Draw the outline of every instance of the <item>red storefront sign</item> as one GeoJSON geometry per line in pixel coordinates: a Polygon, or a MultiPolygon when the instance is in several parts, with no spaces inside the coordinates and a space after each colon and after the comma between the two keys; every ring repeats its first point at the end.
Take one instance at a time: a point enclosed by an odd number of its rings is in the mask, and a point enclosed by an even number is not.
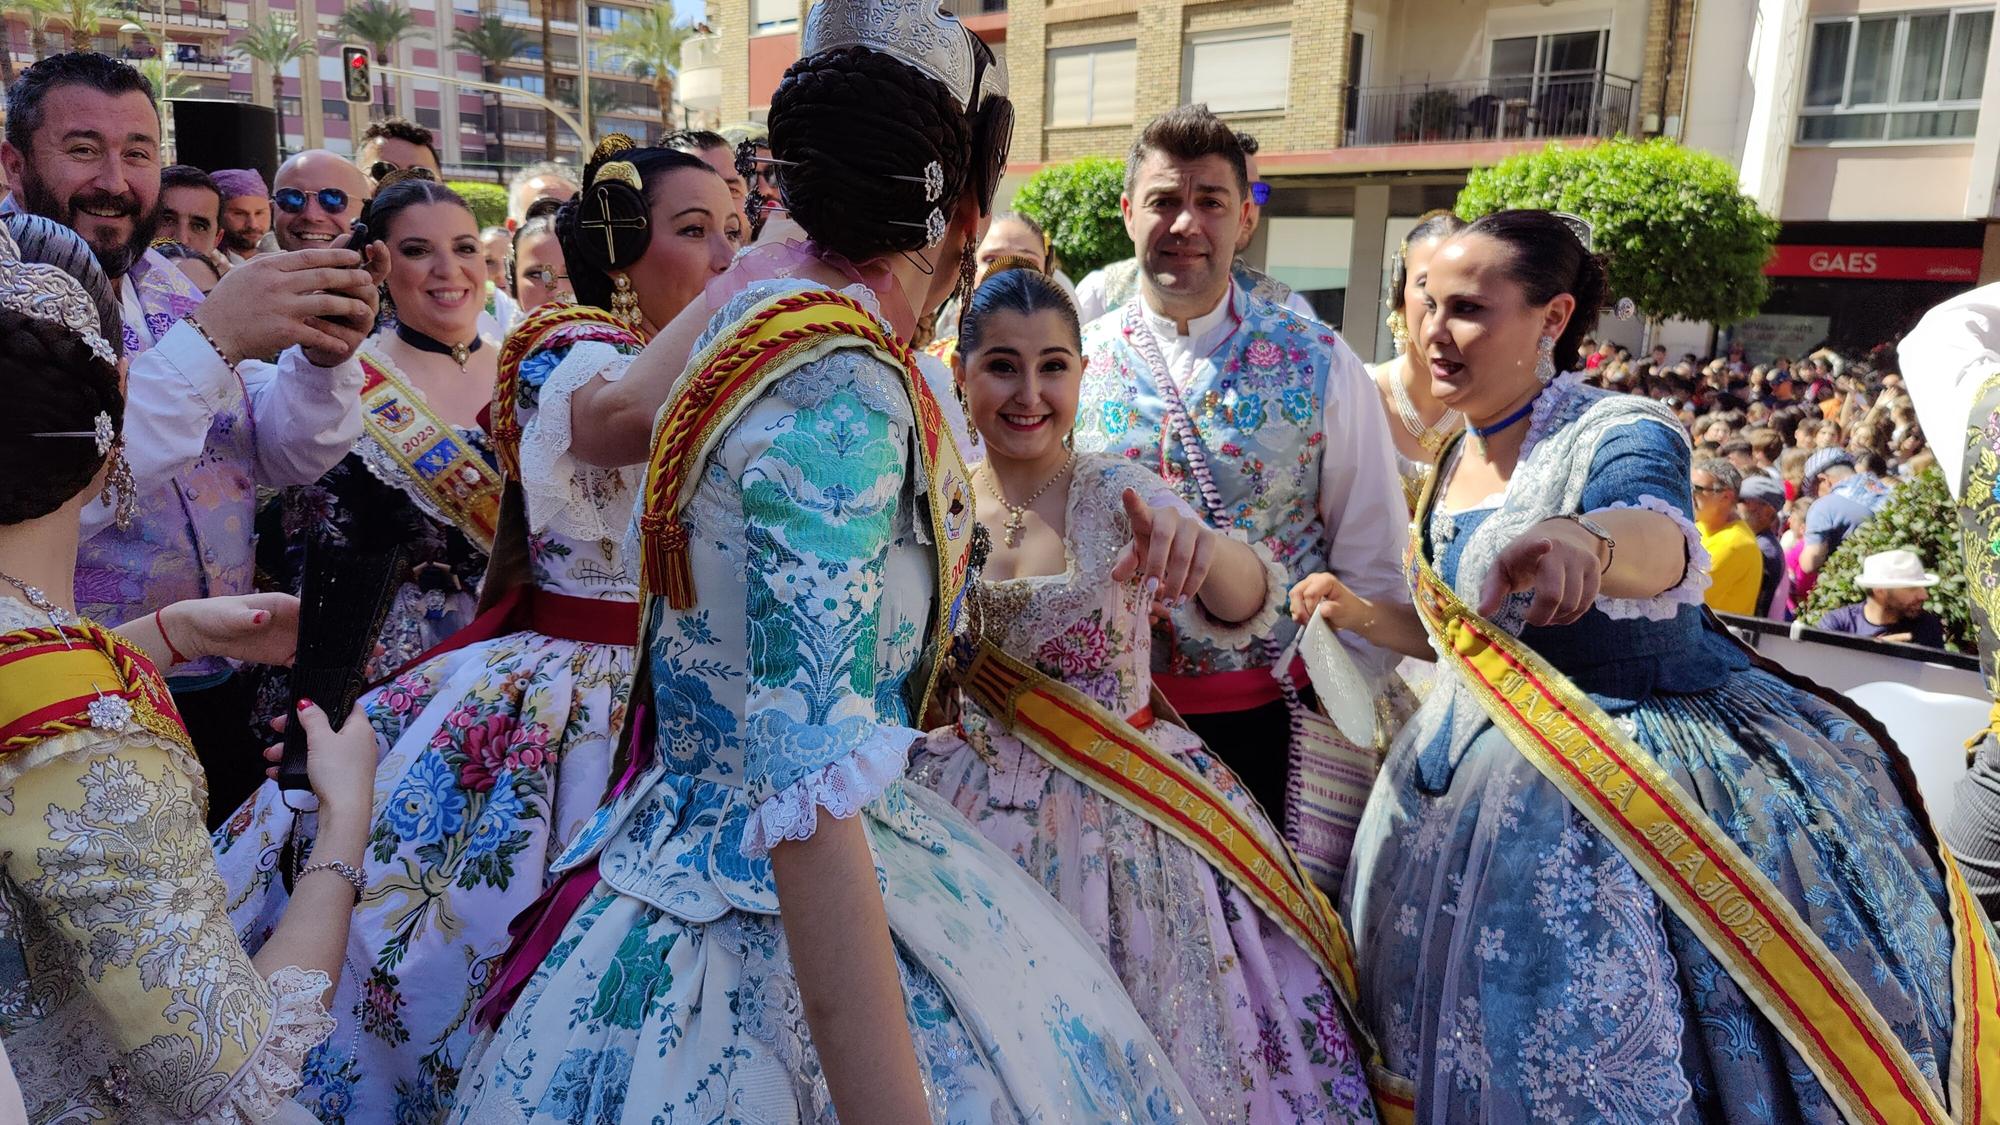
{"type": "Polygon", "coordinates": [[[1794,245],[1776,245],[1773,257],[1763,270],[1767,276],[1836,279],[1957,282],[1978,283],[1983,251],[1976,248],[1943,248],[1794,245]]]}

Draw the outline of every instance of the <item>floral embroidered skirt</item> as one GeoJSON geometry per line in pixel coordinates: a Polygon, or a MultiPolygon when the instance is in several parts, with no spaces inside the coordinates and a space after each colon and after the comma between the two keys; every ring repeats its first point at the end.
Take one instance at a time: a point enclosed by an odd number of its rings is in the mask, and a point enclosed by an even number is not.
{"type": "MultiPolygon", "coordinates": [[[[328,1043],[308,1059],[301,1102],[327,1123],[430,1122],[447,1107],[473,1037],[470,1011],[509,943],[508,924],[547,886],[549,866],[595,810],[605,791],[614,740],[623,721],[636,650],[522,632],[478,642],[407,670],[361,701],[385,751],[377,769],[374,825],[365,866],[370,885],[354,913],[345,966],[329,1009],[339,1023],[328,1043]]],[[[282,804],[275,782],[268,782],[215,835],[217,860],[230,891],[231,918],[250,950],[259,948],[277,921],[288,895],[275,873],[292,814],[282,804]]]]}
{"type": "MultiPolygon", "coordinates": [[[[600,883],[582,905],[496,1031],[477,1046],[458,1093],[455,1125],[637,1125],[722,1122],[835,1125],[835,1113],[804,1016],[782,922],[774,915],[722,906],[718,916],[697,921],[600,883]]],[[[1188,1094],[1099,955],[1046,895],[928,791],[897,782],[863,812],[897,948],[909,1024],[934,1122],[943,1125],[1037,1122],[1199,1123],[1188,1094]]],[[[707,809],[689,805],[677,815],[683,831],[706,832],[715,818],[707,809]]]]}
{"type": "MultiPolygon", "coordinates": [[[[1346,892],[1362,987],[1361,1015],[1378,1037],[1390,1069],[1416,1081],[1422,1122],[1837,1122],[1841,1119],[1801,1058],[1615,848],[1495,728],[1485,725],[1454,762],[1441,744],[1425,755],[1408,735],[1392,750],[1360,827],[1346,892]]],[[[1856,980],[1943,1095],[1937,1072],[1952,1036],[1951,936],[1940,868],[1881,747],[1842,712],[1764,672],[1751,670],[1710,691],[1648,699],[1615,718],[1768,876],[1856,980]]]]}
{"type": "MultiPolygon", "coordinates": [[[[1106,953],[1140,1011],[1159,1038],[1211,1125],[1374,1121],[1375,1115],[1363,1068],[1332,986],[1308,954],[1189,847],[1054,767],[1028,746],[988,725],[980,735],[989,745],[985,756],[948,728],[933,733],[922,747],[911,776],[940,793],[1062,903],[1106,953]]],[[[1160,721],[1147,735],[1203,774],[1234,806],[1275,839],[1268,818],[1235,778],[1190,731],[1160,721]]]]}

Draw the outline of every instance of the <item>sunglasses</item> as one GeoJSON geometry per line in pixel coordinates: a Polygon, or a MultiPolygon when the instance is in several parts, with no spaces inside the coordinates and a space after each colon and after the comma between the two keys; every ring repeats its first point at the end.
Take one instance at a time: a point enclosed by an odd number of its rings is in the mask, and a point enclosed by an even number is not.
{"type": "Polygon", "coordinates": [[[436,177],[429,168],[418,166],[405,167],[386,160],[378,160],[371,165],[368,174],[371,180],[378,184],[393,173],[402,172],[408,177],[436,182],[436,177]]]}
{"type": "Polygon", "coordinates": [[[298,214],[304,212],[309,196],[317,199],[322,209],[330,215],[344,214],[349,201],[349,193],[337,188],[324,188],[312,193],[296,188],[284,188],[274,192],[272,198],[275,205],[282,211],[289,214],[298,214]]]}
{"type": "Polygon", "coordinates": [[[1265,182],[1258,182],[1250,185],[1250,194],[1253,201],[1260,207],[1268,204],[1272,195],[1272,188],[1270,184],[1265,182]]]}

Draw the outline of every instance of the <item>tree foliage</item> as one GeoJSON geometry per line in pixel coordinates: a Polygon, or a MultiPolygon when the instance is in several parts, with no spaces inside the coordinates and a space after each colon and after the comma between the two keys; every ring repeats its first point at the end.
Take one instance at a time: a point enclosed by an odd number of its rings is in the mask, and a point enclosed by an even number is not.
{"type": "Polygon", "coordinates": [[[472,210],[478,224],[483,228],[491,226],[504,226],[507,218],[508,202],[505,188],[498,185],[474,181],[451,181],[445,185],[462,197],[472,210]]]}
{"type": "Polygon", "coordinates": [[[694,33],[691,23],[676,22],[672,6],[661,5],[628,15],[608,39],[607,46],[629,73],[652,84],[656,95],[662,126],[669,130],[674,128],[674,85],[684,43],[694,33]]]}
{"type": "Polygon", "coordinates": [[[1754,316],[1769,293],[1763,271],[1780,226],[1739,189],[1735,170],[1720,158],[1659,138],[1644,142],[1620,138],[1587,147],[1550,146],[1473,172],[1457,200],[1457,213],[1468,220],[1506,208],[1539,208],[1579,214],[1595,227],[1595,249],[1608,256],[1611,286],[1615,297],[1630,297],[1650,318],[1675,318],[1729,325],[1754,316]]]}
{"type": "Polygon", "coordinates": [[[1124,188],[1125,162],[1109,157],[1087,157],[1069,163],[1049,166],[1034,174],[1016,193],[1014,207],[1044,227],[1067,272],[1078,279],[1101,266],[1133,256],[1134,247],[1124,227],[1118,203],[1124,188]]]}
{"type": "Polygon", "coordinates": [[[1854,584],[1866,555],[1900,548],[1916,552],[1927,570],[1942,579],[1931,591],[1926,608],[1942,617],[1946,636],[1953,650],[1977,652],[1964,569],[1961,563],[1958,515],[1941,470],[1934,466],[1898,486],[1873,517],[1848,534],[1824,566],[1801,616],[1811,625],[1832,609],[1865,600],[1865,592],[1854,584]]]}

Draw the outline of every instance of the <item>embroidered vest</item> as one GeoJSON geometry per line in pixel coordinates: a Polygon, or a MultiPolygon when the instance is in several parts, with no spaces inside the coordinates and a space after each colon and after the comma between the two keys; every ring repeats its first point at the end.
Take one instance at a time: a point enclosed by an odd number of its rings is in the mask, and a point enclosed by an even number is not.
{"type": "MultiPolygon", "coordinates": [[[[1230,298],[1240,326],[1214,355],[1197,360],[1190,382],[1181,389],[1224,504],[1235,516],[1226,530],[1266,546],[1294,581],[1327,567],[1324,528],[1318,512],[1320,467],[1325,444],[1321,421],[1328,373],[1333,361],[1331,338],[1294,313],[1235,288],[1230,298]]],[[[1078,451],[1116,453],[1161,475],[1199,512],[1206,512],[1181,443],[1168,422],[1168,406],[1120,317],[1107,316],[1091,324],[1084,343],[1088,361],[1074,434],[1078,451]]],[[[1171,645],[1155,645],[1155,672],[1197,675],[1265,666],[1259,651],[1226,651],[1178,630],[1171,645]]],[[[1287,617],[1278,623],[1273,636],[1278,647],[1288,644],[1296,627],[1287,617]]]]}
{"type": "MultiPolygon", "coordinates": [[[[93,619],[121,624],[187,598],[248,593],[254,586],[253,528],[256,504],[254,421],[243,382],[233,374],[224,384],[228,401],[217,403],[202,454],[192,468],[142,495],[138,517],[129,529],[106,528],[87,540],[80,549],[75,590],[79,612],[93,619]]],[[[158,340],[201,304],[202,296],[177,268],[155,251],[148,251],[127,277],[136,289],[152,339],[158,340]]],[[[228,670],[227,661],[211,658],[180,667],[175,678],[184,681],[228,670]]],[[[142,339],[127,325],[125,342],[128,354],[140,352],[142,339]]]]}
{"type": "MultiPolygon", "coordinates": [[[[1232,267],[1232,278],[1239,287],[1248,292],[1254,299],[1281,306],[1285,306],[1294,291],[1291,287],[1268,274],[1247,265],[1239,260],[1232,267]]],[[[1138,268],[1136,259],[1126,259],[1103,267],[1105,312],[1111,312],[1123,307],[1138,291],[1138,268]]]]}

